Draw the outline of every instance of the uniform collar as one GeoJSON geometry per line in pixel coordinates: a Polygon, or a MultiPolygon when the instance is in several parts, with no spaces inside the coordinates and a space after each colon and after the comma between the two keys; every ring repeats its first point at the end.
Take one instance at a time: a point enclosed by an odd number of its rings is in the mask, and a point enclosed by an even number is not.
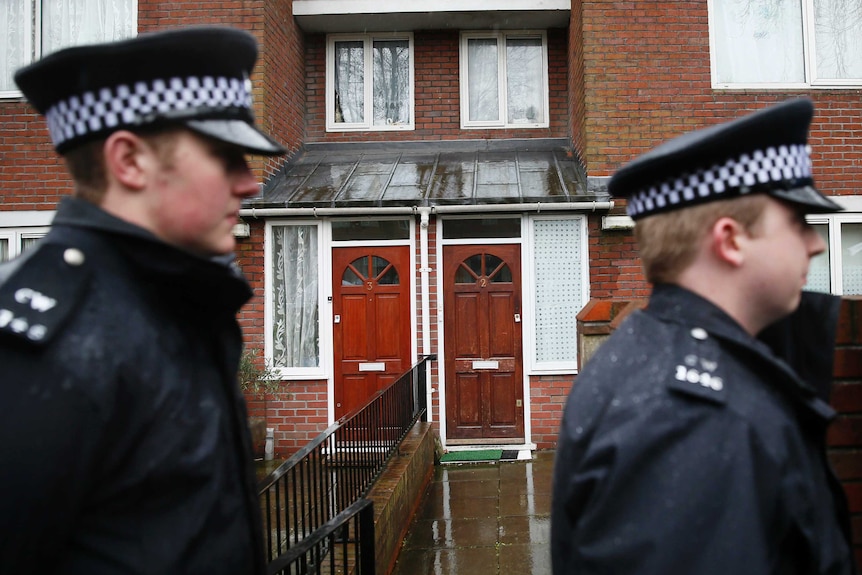
{"type": "Polygon", "coordinates": [[[148,284],[177,298],[193,298],[196,303],[219,308],[232,307],[238,310],[251,296],[251,291],[235,262],[232,254],[210,258],[205,258],[166,243],[147,230],[111,215],[93,203],[77,198],[63,198],[52,223],[52,238],[75,235],[77,240],[87,241],[79,232],[95,232],[100,235],[107,234],[111,236],[111,245],[146,275],[148,284]]]}
{"type": "MultiPolygon", "coordinates": [[[[820,349],[820,356],[831,357],[834,339],[805,339],[806,335],[799,330],[790,333],[779,326],[785,337],[756,338],[747,333],[742,326],[715,304],[693,292],[679,286],[670,284],[658,284],[654,288],[646,313],[660,320],[678,324],[693,330],[701,329],[710,335],[726,343],[771,369],[776,376],[769,378],[770,383],[775,385],[817,414],[820,420],[828,420],[834,417],[835,411],[827,404],[828,392],[821,389],[817,379],[831,378],[831,363],[820,365],[819,375],[808,372],[799,373],[783,352],[797,353],[800,348],[820,349]],[[789,345],[786,338],[793,338],[795,344],[789,345]]],[[[807,322],[813,310],[823,310],[823,297],[804,294],[800,310],[781,322],[796,325],[807,322]],[[807,305],[815,301],[819,305],[807,305]],[[795,317],[802,314],[806,317],[795,317]]],[[[829,316],[819,319],[825,324],[835,325],[829,316]]]]}

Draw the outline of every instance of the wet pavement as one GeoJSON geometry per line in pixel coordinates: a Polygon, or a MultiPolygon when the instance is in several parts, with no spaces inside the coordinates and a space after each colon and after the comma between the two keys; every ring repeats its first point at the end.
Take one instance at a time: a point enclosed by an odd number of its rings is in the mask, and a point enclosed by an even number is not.
{"type": "Polygon", "coordinates": [[[532,460],[438,465],[415,515],[391,575],[467,575],[478,573],[485,575],[547,575],[551,574],[550,551],[550,518],[551,482],[554,451],[533,452],[532,460]]]}

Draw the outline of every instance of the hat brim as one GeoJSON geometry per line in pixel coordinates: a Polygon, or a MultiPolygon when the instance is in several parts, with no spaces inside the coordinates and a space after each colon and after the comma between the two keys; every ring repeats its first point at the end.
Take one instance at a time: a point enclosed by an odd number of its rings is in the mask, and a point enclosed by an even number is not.
{"type": "Polygon", "coordinates": [[[251,153],[270,156],[279,155],[286,153],[286,149],[276,141],[245,121],[236,119],[207,119],[205,120],[187,120],[183,123],[190,129],[196,132],[223,142],[236,145],[251,153]]]}
{"type": "Polygon", "coordinates": [[[845,210],[841,205],[831,200],[823,195],[812,186],[804,186],[802,187],[785,190],[778,189],[769,191],[768,194],[773,197],[803,207],[806,213],[818,213],[839,212],[845,210]]]}

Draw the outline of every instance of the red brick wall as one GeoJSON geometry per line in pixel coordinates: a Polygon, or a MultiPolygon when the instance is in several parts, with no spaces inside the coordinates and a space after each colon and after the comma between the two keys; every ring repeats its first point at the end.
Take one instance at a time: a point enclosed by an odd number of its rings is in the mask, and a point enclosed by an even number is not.
{"type": "Polygon", "coordinates": [[[306,37],[306,66],[307,78],[306,91],[307,111],[306,118],[307,142],[388,141],[567,137],[569,129],[567,95],[567,31],[560,29],[547,30],[549,61],[549,129],[506,129],[460,130],[459,45],[459,30],[414,32],[415,130],[394,132],[390,131],[326,132],[325,111],[325,65],[326,43],[325,34],[306,37]]]}
{"type": "Polygon", "coordinates": [[[582,0],[572,0],[569,32],[568,61],[568,106],[570,122],[570,135],[575,152],[582,162],[585,156],[586,148],[585,120],[586,116],[586,108],[584,82],[585,70],[585,63],[582,39],[583,35],[582,0]]]}
{"type": "Polygon", "coordinates": [[[839,478],[843,482],[853,517],[855,552],[858,566],[862,567],[862,295],[843,299],[837,342],[834,371],[835,377],[831,403],[838,412],[838,417],[830,428],[827,439],[830,447],[830,459],[839,478]]]}
{"type": "MultiPolygon", "coordinates": [[[[138,31],[142,33],[168,28],[201,24],[231,25],[251,31],[260,42],[261,57],[253,75],[256,114],[263,127],[278,134],[278,138],[295,151],[303,139],[304,83],[302,64],[302,37],[292,19],[289,2],[269,3],[262,0],[234,0],[219,2],[184,2],[139,0],[138,31]]],[[[6,210],[53,209],[62,196],[68,195],[73,189],[61,160],[52,149],[44,121],[22,100],[3,99],[0,104],[0,201],[6,210]]],[[[255,173],[262,179],[274,173],[280,165],[279,159],[256,157],[250,161],[255,173]]]]}
{"type": "Polygon", "coordinates": [[[328,427],[327,415],[327,382],[320,380],[292,381],[283,384],[283,391],[260,398],[247,397],[247,404],[250,417],[265,417],[266,427],[274,428],[274,445],[276,457],[285,459],[303,447],[328,427]]]}
{"type": "MultiPolygon", "coordinates": [[[[660,142],[689,130],[732,118],[792,96],[809,95],[815,102],[817,109],[811,133],[815,179],[826,194],[854,194],[862,177],[862,140],[858,136],[862,127],[862,101],[857,90],[766,91],[762,90],[713,90],[711,86],[707,3],[700,0],[651,2],[639,1],[617,2],[574,0],[572,22],[579,17],[583,32],[583,88],[573,87],[572,96],[579,99],[582,88],[585,95],[584,131],[576,130],[573,138],[591,176],[609,175],[622,164],[660,142]]],[[[570,70],[577,70],[577,63],[570,62],[570,70]]],[[[569,51],[578,58],[576,45],[569,51]]]]}

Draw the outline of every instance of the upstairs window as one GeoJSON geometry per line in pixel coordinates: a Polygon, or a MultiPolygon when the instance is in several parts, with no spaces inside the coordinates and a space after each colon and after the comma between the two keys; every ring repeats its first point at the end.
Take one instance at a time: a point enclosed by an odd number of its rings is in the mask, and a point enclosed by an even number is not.
{"type": "Polygon", "coordinates": [[[370,35],[352,36],[329,36],[327,44],[326,95],[326,111],[327,131],[374,130],[409,130],[414,128],[413,109],[413,46],[412,35],[385,36],[370,35]]]}
{"type": "Polygon", "coordinates": [[[462,120],[462,128],[539,128],[548,126],[548,77],[547,40],[544,32],[500,32],[492,33],[472,32],[462,34],[460,49],[462,120]]]}
{"type": "Polygon", "coordinates": [[[862,82],[862,0],[709,0],[713,86],[721,88],[787,88],[861,86],[862,82]]]}
{"type": "Polygon", "coordinates": [[[20,93],[13,80],[14,73],[17,69],[34,61],[47,54],[69,46],[115,40],[135,36],[137,29],[137,0],[4,0],[0,5],[0,29],[5,31],[0,43],[0,97],[19,97],[20,93]]]}

